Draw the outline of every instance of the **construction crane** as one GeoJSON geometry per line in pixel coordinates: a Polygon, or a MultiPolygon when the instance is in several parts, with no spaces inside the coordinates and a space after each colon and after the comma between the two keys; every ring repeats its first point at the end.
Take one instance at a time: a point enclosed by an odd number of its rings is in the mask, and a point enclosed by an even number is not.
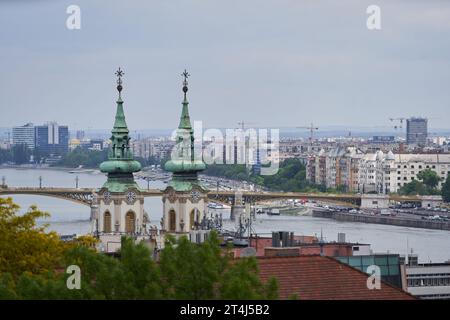
{"type": "Polygon", "coordinates": [[[296,128],[303,129],[308,129],[310,131],[309,144],[309,153],[313,152],[312,151],[313,141],[314,135],[314,131],[320,130],[319,129],[318,127],[314,127],[314,125],[312,122],[311,124],[308,128],[307,126],[302,127],[298,127],[296,128]]]}
{"type": "Polygon", "coordinates": [[[394,129],[402,129],[403,127],[403,122],[407,119],[405,118],[402,117],[398,118],[389,118],[389,119],[391,122],[398,121],[401,123],[398,125],[394,125],[394,129]]]}

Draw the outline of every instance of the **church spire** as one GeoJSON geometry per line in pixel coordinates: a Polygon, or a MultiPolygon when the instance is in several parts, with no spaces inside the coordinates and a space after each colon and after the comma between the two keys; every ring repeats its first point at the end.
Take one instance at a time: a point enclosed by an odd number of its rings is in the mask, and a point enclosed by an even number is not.
{"type": "Polygon", "coordinates": [[[183,83],[183,87],[182,89],[184,93],[184,99],[182,103],[183,107],[182,106],[182,111],[178,128],[181,129],[185,129],[190,130],[192,129],[192,125],[191,125],[188,107],[187,95],[188,89],[188,83],[187,79],[190,75],[185,69],[182,75],[184,78],[183,83]]]}
{"type": "Polygon", "coordinates": [[[176,186],[176,190],[183,182],[190,181],[184,187],[192,188],[190,183],[197,180],[197,172],[204,170],[206,167],[201,158],[201,150],[196,158],[194,143],[194,132],[191,123],[189,114],[187,97],[188,85],[187,78],[191,75],[185,70],[182,74],[183,78],[183,89],[184,95],[182,111],[176,137],[176,145],[172,152],[172,159],[165,163],[165,169],[174,173],[173,178],[170,185],[176,186]]]}
{"type": "Polygon", "coordinates": [[[115,74],[118,77],[117,82],[118,100],[116,101],[117,105],[117,107],[114,126],[112,132],[113,136],[116,135],[124,134],[128,135],[129,131],[126,124],[124,112],[123,107],[123,101],[121,95],[121,93],[123,89],[122,82],[122,78],[124,74],[123,70],[119,67],[115,74]]]}
{"type": "Polygon", "coordinates": [[[114,125],[111,134],[111,148],[108,155],[108,160],[100,164],[100,169],[101,171],[108,174],[108,180],[104,186],[112,191],[120,192],[131,186],[138,188],[134,181],[132,173],[135,172],[140,171],[141,167],[140,163],[134,160],[130,145],[129,131],[125,119],[123,105],[123,101],[121,96],[122,88],[122,79],[124,72],[119,68],[115,74],[118,77],[117,82],[118,100],[116,101],[117,105],[114,125]]]}

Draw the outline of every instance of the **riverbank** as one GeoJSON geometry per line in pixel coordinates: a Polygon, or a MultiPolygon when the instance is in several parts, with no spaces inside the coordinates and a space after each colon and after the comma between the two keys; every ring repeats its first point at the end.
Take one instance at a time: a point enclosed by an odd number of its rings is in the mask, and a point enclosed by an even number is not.
{"type": "Polygon", "coordinates": [[[410,219],[402,217],[396,217],[376,215],[360,214],[354,214],[330,211],[318,210],[313,210],[312,216],[314,217],[334,219],[334,220],[346,222],[355,222],[377,224],[382,224],[387,225],[426,229],[443,230],[450,231],[450,223],[446,222],[438,221],[433,221],[421,219],[410,219]]]}
{"type": "MultiPolygon", "coordinates": [[[[43,170],[64,171],[70,171],[78,169],[79,168],[61,167],[56,167],[45,165],[10,165],[0,164],[0,169],[8,169],[29,170],[43,170]]],[[[92,169],[86,168],[87,170],[91,170],[92,169]]]]}

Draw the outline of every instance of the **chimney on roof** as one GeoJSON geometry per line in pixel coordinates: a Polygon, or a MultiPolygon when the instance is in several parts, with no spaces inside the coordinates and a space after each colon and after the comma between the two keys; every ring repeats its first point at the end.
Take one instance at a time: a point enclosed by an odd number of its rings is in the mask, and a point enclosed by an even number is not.
{"type": "Polygon", "coordinates": [[[283,231],[280,231],[276,232],[272,232],[272,247],[292,247],[294,244],[294,233],[292,232],[283,231]]]}

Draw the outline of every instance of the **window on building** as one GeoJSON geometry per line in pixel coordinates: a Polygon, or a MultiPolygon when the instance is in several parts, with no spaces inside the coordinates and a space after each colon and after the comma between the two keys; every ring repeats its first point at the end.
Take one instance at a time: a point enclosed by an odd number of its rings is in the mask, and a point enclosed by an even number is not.
{"type": "Polygon", "coordinates": [[[125,217],[125,232],[128,233],[134,233],[136,230],[135,219],[136,221],[135,213],[131,211],[128,211],[125,217]]]}
{"type": "Polygon", "coordinates": [[[111,231],[111,215],[109,211],[107,211],[104,213],[103,230],[106,233],[110,233],[111,231]]]}

